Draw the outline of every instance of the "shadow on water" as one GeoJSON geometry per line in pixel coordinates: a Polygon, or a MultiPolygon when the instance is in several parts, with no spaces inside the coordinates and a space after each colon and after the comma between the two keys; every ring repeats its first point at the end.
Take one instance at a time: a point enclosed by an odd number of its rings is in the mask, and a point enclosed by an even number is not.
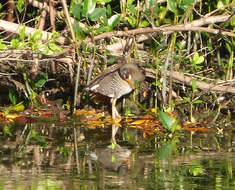
{"type": "Polygon", "coordinates": [[[114,140],[110,141],[112,134],[112,127],[108,127],[92,129],[83,124],[76,122],[68,124],[42,123],[27,124],[23,125],[11,124],[1,126],[0,145],[0,189],[101,189],[207,189],[230,189],[235,186],[235,179],[234,172],[235,168],[234,139],[234,134],[231,132],[221,134],[217,134],[212,132],[197,132],[193,134],[183,131],[179,131],[171,138],[165,135],[145,136],[142,131],[124,126],[118,130],[114,140]]]}

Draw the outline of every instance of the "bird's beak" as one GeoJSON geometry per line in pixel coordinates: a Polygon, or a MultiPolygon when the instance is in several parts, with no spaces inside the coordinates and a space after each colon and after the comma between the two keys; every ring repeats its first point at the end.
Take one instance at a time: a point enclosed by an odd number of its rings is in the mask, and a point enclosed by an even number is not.
{"type": "Polygon", "coordinates": [[[135,89],[135,87],[131,80],[132,78],[132,76],[130,74],[126,80],[132,89],[135,89]]]}

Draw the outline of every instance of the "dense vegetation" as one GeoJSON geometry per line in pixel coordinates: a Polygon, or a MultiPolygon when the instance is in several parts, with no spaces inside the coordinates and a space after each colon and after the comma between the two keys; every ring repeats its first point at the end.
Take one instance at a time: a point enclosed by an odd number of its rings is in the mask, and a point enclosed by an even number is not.
{"type": "MultiPolygon", "coordinates": [[[[64,104],[69,99],[69,105],[84,107],[87,102],[82,100],[87,99],[82,90],[91,79],[110,64],[115,63],[115,57],[125,56],[127,60],[134,59],[146,70],[147,82],[140,88],[141,94],[146,94],[139,99],[144,108],[161,108],[173,110],[176,105],[180,105],[178,109],[180,113],[185,114],[193,121],[193,112],[218,107],[218,113],[226,103],[225,113],[229,115],[234,112],[235,81],[234,76],[234,51],[235,5],[233,0],[206,1],[194,0],[151,0],[141,1],[125,0],[121,1],[99,0],[56,1],[52,0],[46,1],[19,0],[13,1],[5,0],[0,3],[0,73],[1,105],[17,105],[10,110],[20,110],[38,103],[38,95],[47,94],[52,98],[63,98],[64,104]],[[76,97],[73,102],[72,97],[76,97]]],[[[130,104],[126,114],[132,111],[130,104]]],[[[212,117],[215,121],[218,115],[212,117]]]]}

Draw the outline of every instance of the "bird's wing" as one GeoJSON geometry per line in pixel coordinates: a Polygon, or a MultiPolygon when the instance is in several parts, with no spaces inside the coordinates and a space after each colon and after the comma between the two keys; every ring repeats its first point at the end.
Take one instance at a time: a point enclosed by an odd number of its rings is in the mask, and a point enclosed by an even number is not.
{"type": "Polygon", "coordinates": [[[90,89],[91,87],[95,85],[106,76],[111,73],[115,72],[116,71],[125,64],[126,64],[126,61],[122,59],[120,59],[116,61],[116,63],[108,67],[94,79],[91,81],[90,82],[87,87],[86,89],[90,89]]]}

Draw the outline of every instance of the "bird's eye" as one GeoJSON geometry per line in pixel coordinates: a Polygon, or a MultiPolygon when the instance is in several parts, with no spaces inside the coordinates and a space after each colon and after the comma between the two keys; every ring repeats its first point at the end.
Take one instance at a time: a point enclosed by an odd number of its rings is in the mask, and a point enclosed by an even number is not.
{"type": "Polygon", "coordinates": [[[128,79],[130,74],[129,73],[129,69],[127,68],[122,68],[124,69],[120,69],[119,75],[120,73],[121,78],[125,80],[128,79]]]}

